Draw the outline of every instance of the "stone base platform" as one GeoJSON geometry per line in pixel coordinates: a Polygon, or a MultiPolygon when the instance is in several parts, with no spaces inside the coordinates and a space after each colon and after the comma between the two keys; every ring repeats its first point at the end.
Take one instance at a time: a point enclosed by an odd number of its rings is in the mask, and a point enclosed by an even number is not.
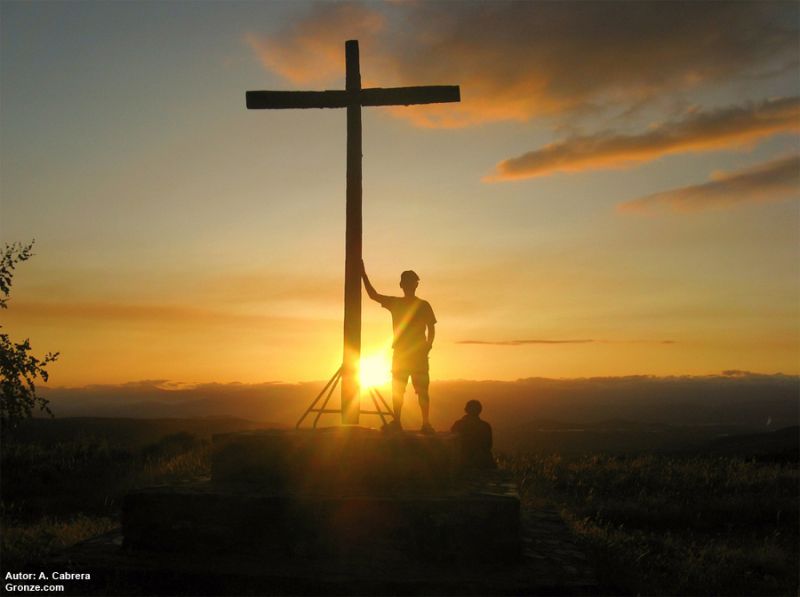
{"type": "Polygon", "coordinates": [[[566,526],[553,508],[523,513],[522,556],[513,562],[456,562],[449,564],[426,562],[388,562],[371,556],[344,562],[334,558],[278,558],[252,554],[190,553],[124,549],[121,531],[115,531],[83,542],[63,552],[49,564],[56,570],[92,573],[91,581],[67,583],[66,595],[212,595],[217,596],[262,595],[594,595],[599,591],[590,563],[574,542],[566,526]]]}
{"type": "Polygon", "coordinates": [[[212,478],[218,484],[266,487],[305,493],[404,492],[415,490],[432,490],[450,486],[458,476],[459,450],[458,438],[451,434],[426,434],[407,432],[386,433],[373,429],[354,426],[341,426],[310,430],[257,430],[215,435],[213,439],[212,478]]]}
{"type": "Polygon", "coordinates": [[[188,484],[147,488],[131,492],[124,500],[122,518],[126,549],[198,553],[243,553],[289,557],[358,558],[366,556],[405,561],[514,560],[520,553],[519,499],[515,486],[495,470],[466,476],[458,474],[459,440],[450,434],[389,433],[358,427],[339,427],[317,430],[262,430],[216,435],[213,439],[211,480],[188,484]]]}
{"type": "Polygon", "coordinates": [[[256,554],[279,557],[327,557],[346,560],[368,556],[387,561],[514,561],[520,554],[519,500],[514,486],[498,475],[489,475],[439,492],[390,494],[347,493],[322,495],[267,491],[250,488],[220,486],[210,481],[148,488],[132,492],[124,500],[122,520],[126,548],[153,551],[256,554]]]}
{"type": "MultiPolygon", "coordinates": [[[[90,571],[97,580],[80,594],[232,595],[247,594],[585,594],[594,590],[585,561],[554,565],[549,561],[552,556],[573,558],[570,547],[532,554],[531,525],[522,523],[516,486],[499,470],[466,475],[458,470],[458,443],[450,434],[383,433],[359,427],[312,431],[258,431],[214,436],[211,478],[133,491],[124,499],[121,532],[99,537],[69,549],[54,562],[71,571],[90,571]]],[[[569,534],[562,528],[558,541],[569,534]]]]}

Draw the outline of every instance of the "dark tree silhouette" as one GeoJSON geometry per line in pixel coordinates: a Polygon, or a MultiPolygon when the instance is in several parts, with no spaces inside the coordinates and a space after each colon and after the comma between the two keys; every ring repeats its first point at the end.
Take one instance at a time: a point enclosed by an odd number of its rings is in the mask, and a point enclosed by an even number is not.
{"type": "MultiPolygon", "coordinates": [[[[29,339],[19,342],[13,342],[6,333],[0,333],[0,424],[5,427],[15,425],[19,420],[31,417],[36,407],[52,416],[46,399],[36,394],[35,383],[38,377],[47,382],[48,376],[46,366],[57,359],[59,353],[47,353],[42,360],[30,354],[31,348],[29,339]]],[[[26,245],[19,243],[5,244],[0,257],[0,308],[7,309],[11,285],[16,265],[32,257],[33,241],[26,245]]]]}

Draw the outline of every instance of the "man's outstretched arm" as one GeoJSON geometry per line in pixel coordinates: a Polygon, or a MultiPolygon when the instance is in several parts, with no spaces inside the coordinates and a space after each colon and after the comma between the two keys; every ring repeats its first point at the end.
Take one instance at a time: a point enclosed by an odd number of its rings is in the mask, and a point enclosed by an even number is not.
{"type": "Polygon", "coordinates": [[[362,277],[366,291],[369,297],[373,300],[382,304],[384,304],[385,300],[389,298],[388,296],[379,294],[374,288],[371,283],[366,273],[363,261],[362,262],[362,277]]]}

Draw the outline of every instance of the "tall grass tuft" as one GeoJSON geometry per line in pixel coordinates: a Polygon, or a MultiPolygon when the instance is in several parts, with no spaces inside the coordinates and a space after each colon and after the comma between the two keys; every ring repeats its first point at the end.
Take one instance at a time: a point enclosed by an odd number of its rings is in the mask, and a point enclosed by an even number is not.
{"type": "Polygon", "coordinates": [[[54,551],[118,526],[118,518],[123,496],[133,488],[200,477],[209,474],[209,441],[182,433],[167,436],[139,451],[111,446],[107,440],[83,436],[72,441],[50,444],[4,442],[0,454],[0,469],[2,473],[2,501],[0,505],[0,517],[2,521],[2,556],[5,569],[39,563],[54,551]]]}
{"type": "Polygon", "coordinates": [[[794,464],[763,463],[736,457],[639,455],[633,456],[590,455],[568,459],[557,456],[527,455],[501,457],[501,464],[518,478],[524,502],[533,508],[545,501],[556,505],[574,533],[593,557],[604,594],[708,595],[775,595],[798,594],[799,529],[798,470],[794,464]]]}
{"type": "Polygon", "coordinates": [[[64,519],[44,518],[29,523],[2,522],[0,543],[5,571],[44,561],[52,553],[97,535],[108,532],[118,526],[117,518],[98,516],[88,516],[79,514],[73,517],[64,519]]]}

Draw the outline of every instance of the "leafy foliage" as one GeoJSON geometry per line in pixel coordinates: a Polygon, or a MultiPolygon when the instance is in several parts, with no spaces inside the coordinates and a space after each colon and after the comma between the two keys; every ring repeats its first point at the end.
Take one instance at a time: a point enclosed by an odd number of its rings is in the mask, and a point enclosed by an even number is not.
{"type": "MultiPolygon", "coordinates": [[[[52,415],[46,399],[36,394],[35,381],[39,378],[46,382],[48,378],[46,366],[57,359],[59,353],[47,353],[41,360],[30,353],[32,349],[28,338],[21,342],[13,342],[6,333],[0,333],[0,422],[3,426],[12,425],[22,419],[31,417],[36,407],[52,415]]],[[[6,244],[0,255],[0,308],[6,309],[16,265],[32,257],[32,242],[26,245],[19,243],[6,244]]]]}

